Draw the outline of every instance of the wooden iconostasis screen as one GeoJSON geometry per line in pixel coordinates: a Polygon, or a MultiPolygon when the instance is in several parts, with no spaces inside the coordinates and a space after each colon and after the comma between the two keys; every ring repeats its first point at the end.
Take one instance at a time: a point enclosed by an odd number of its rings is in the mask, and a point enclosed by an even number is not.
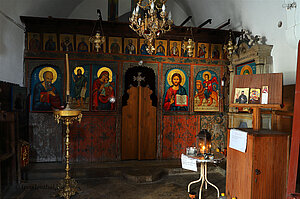
{"type": "Polygon", "coordinates": [[[127,24],[110,24],[104,22],[103,27],[107,31],[105,43],[103,43],[102,52],[96,53],[93,45],[88,40],[89,33],[84,31],[95,21],[65,20],[53,19],[50,24],[49,19],[39,18],[21,17],[27,27],[25,58],[25,84],[30,94],[30,123],[33,127],[32,149],[36,152],[33,162],[61,161],[60,148],[52,137],[61,139],[60,131],[53,119],[51,109],[65,105],[66,76],[65,54],[69,53],[69,63],[71,107],[83,110],[83,119],[81,123],[71,126],[71,146],[72,154],[71,161],[78,162],[112,161],[122,159],[122,108],[127,107],[130,97],[127,91],[139,85],[144,88],[150,88],[143,94],[150,93],[149,101],[155,109],[155,125],[154,153],[146,157],[140,156],[141,159],[155,158],[162,159],[175,159],[185,152],[186,147],[195,145],[197,132],[205,128],[214,133],[213,148],[226,148],[226,119],[222,113],[225,109],[223,90],[221,83],[228,62],[225,58],[221,47],[228,32],[213,30],[202,30],[208,33],[214,33],[215,36],[201,36],[202,32],[195,36],[196,45],[193,57],[187,57],[181,47],[184,36],[176,26],[174,32],[156,41],[156,48],[155,55],[146,55],[144,40],[131,33],[127,24]],[[125,37],[115,31],[116,25],[121,32],[129,32],[125,37]],[[79,32],[73,26],[76,22],[83,32],[79,32]],[[47,126],[47,130],[43,130],[43,126],[47,126]],[[36,19],[39,23],[33,23],[36,19]],[[43,146],[38,145],[43,142],[43,146]]]}

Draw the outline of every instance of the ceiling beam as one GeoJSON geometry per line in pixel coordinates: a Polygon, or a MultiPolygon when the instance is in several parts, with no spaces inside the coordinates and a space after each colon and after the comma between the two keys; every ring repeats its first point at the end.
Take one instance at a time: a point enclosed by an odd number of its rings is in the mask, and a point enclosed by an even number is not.
{"type": "Polygon", "coordinates": [[[228,21],[222,25],[216,28],[217,29],[221,29],[226,26],[230,24],[230,19],[228,19],[228,21]]]}
{"type": "Polygon", "coordinates": [[[212,19],[207,19],[207,20],[198,26],[198,28],[202,28],[204,26],[209,23],[210,25],[212,23],[212,19]]]}
{"type": "Polygon", "coordinates": [[[192,20],[192,16],[188,16],[181,24],[180,26],[184,26],[191,18],[192,20]]]}

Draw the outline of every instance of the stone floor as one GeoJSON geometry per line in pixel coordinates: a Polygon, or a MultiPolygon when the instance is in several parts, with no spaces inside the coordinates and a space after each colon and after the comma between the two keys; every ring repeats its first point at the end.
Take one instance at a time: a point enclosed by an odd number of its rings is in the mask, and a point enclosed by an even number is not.
{"type": "MultiPolygon", "coordinates": [[[[72,165],[73,175],[77,181],[80,188],[80,192],[71,198],[73,199],[134,199],[138,198],[145,199],[188,199],[187,186],[190,182],[199,178],[197,173],[188,171],[180,168],[180,163],[177,161],[158,161],[134,162],[130,161],[126,162],[85,165],[72,165]],[[105,168],[115,172],[105,172],[105,168]]],[[[28,173],[27,180],[16,187],[10,189],[8,193],[2,198],[9,199],[43,199],[60,198],[56,196],[56,188],[60,178],[64,175],[63,170],[63,164],[36,164],[28,173]]],[[[208,180],[219,187],[221,193],[225,191],[225,170],[218,165],[209,165],[208,170],[208,180]]],[[[208,189],[202,192],[202,198],[209,199],[216,199],[217,194],[215,189],[208,185],[208,189]]],[[[198,193],[200,184],[198,183],[191,186],[191,191],[198,193]]]]}

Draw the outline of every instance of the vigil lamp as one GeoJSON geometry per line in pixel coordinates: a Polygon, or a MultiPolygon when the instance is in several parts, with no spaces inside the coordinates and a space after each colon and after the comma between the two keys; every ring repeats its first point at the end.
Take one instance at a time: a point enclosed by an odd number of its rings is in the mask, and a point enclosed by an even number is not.
{"type": "Polygon", "coordinates": [[[196,141],[197,143],[197,156],[203,157],[207,157],[207,155],[209,155],[211,151],[211,134],[205,129],[203,129],[198,133],[196,141]]]}

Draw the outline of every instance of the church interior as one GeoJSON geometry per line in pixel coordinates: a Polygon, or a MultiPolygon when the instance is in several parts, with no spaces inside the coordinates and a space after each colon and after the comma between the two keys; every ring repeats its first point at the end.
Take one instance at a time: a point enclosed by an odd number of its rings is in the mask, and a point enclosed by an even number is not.
{"type": "Polygon", "coordinates": [[[174,199],[178,198],[288,199],[300,198],[299,148],[300,140],[300,104],[300,51],[299,0],[229,0],[225,1],[209,0],[48,0],[41,1],[24,0],[0,0],[0,198],[14,199],[65,198],[87,198],[91,199],[110,198],[174,199]]]}

